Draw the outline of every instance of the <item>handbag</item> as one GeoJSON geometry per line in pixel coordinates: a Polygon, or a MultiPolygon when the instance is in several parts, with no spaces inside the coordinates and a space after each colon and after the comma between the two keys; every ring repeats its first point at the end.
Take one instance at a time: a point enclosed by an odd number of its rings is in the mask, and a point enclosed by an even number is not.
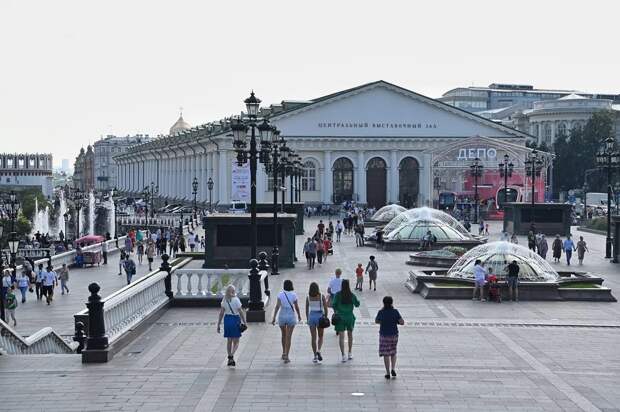
{"type": "Polygon", "coordinates": [[[336,325],[342,321],[341,316],[337,313],[335,313],[332,315],[331,322],[333,325],[336,325]]]}
{"type": "MultiPolygon", "coordinates": [[[[242,333],[246,331],[248,327],[247,328],[247,324],[243,323],[240,321],[239,325],[239,329],[240,333],[242,333]]],[[[233,310],[231,304],[230,306],[230,301],[226,300],[227,303],[230,309],[233,314],[238,316],[238,314],[233,310]]],[[[224,299],[226,299],[225,297],[224,299]]]]}
{"type": "MultiPolygon", "coordinates": [[[[317,327],[321,329],[329,328],[332,325],[329,319],[326,314],[322,311],[322,316],[319,318],[317,327]]],[[[323,305],[323,296],[319,295],[320,300],[319,301],[322,307],[323,305]]]]}

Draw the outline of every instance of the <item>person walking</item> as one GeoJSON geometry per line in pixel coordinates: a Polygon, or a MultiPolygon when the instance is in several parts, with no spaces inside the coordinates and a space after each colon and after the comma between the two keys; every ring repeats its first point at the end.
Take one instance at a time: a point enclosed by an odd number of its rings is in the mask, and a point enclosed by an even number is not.
{"type": "Polygon", "coordinates": [[[118,276],[120,276],[122,275],[123,265],[127,255],[125,251],[121,249],[119,257],[119,265],[118,263],[119,269],[118,276]]]}
{"type": "Polygon", "coordinates": [[[16,323],[15,311],[18,305],[17,298],[15,294],[15,286],[13,283],[8,289],[6,293],[6,310],[8,314],[6,317],[7,325],[9,321],[9,316],[13,321],[13,326],[16,326],[17,322],[16,323]]]}
{"type": "Polygon", "coordinates": [[[549,248],[547,240],[544,234],[541,234],[540,239],[538,242],[537,247],[538,253],[542,258],[546,260],[546,256],[549,248]]]}
{"type": "Polygon", "coordinates": [[[135,263],[131,257],[131,255],[127,254],[125,259],[123,262],[123,267],[125,271],[128,285],[132,282],[132,278],[136,273],[136,267],[135,263]]]}
{"type": "Polygon", "coordinates": [[[144,253],[145,250],[143,241],[141,240],[139,240],[137,246],[137,253],[138,263],[141,265],[143,261],[143,257],[144,253]]]}
{"type": "Polygon", "coordinates": [[[560,261],[563,247],[561,239],[559,234],[556,234],[556,236],[552,244],[552,250],[553,254],[554,262],[557,263],[560,261]]]}
{"type": "Polygon", "coordinates": [[[343,278],[341,280],[342,271],[339,267],[335,271],[334,277],[330,281],[327,290],[329,297],[328,306],[332,306],[333,299],[336,294],[340,292],[342,285],[343,278]]]}
{"type": "Polygon", "coordinates": [[[42,300],[43,294],[43,282],[44,274],[45,272],[43,268],[43,264],[39,264],[35,276],[35,290],[37,298],[37,300],[42,300]]]}
{"type": "Polygon", "coordinates": [[[152,271],[152,264],[154,259],[155,251],[155,244],[152,239],[147,242],[146,253],[149,269],[149,271],[152,271]]]}
{"type": "Polygon", "coordinates": [[[565,240],[564,239],[563,245],[563,249],[566,257],[567,265],[570,265],[570,261],[572,257],[572,252],[577,250],[573,242],[570,235],[569,234],[565,240]]]}
{"type": "Polygon", "coordinates": [[[383,357],[386,373],[384,376],[386,379],[395,378],[397,375],[395,371],[398,339],[399,335],[398,330],[398,325],[404,325],[404,321],[398,310],[394,309],[393,304],[393,299],[390,295],[383,298],[383,308],[378,311],[375,319],[375,323],[380,325],[379,335],[379,356],[383,357]]]}
{"type": "Polygon", "coordinates": [[[362,263],[358,263],[358,264],[355,270],[356,278],[356,283],[355,290],[362,291],[363,287],[363,279],[364,269],[362,263]]]}
{"type": "Polygon", "coordinates": [[[6,296],[8,292],[14,284],[11,274],[11,269],[4,269],[2,279],[1,298],[6,300],[6,296]]]}
{"type": "Polygon", "coordinates": [[[583,238],[583,236],[580,236],[576,246],[577,254],[578,252],[578,257],[579,265],[582,265],[585,253],[587,251],[589,252],[587,245],[583,238]]]}
{"type": "Polygon", "coordinates": [[[324,330],[321,326],[320,322],[321,318],[326,317],[328,312],[327,301],[321,293],[318,285],[316,282],[312,282],[309,287],[308,297],[306,299],[306,317],[311,336],[311,347],[314,355],[313,362],[315,363],[322,362],[321,350],[323,343],[324,330]]]}
{"type": "Polygon", "coordinates": [[[507,276],[506,278],[509,290],[509,298],[510,300],[518,302],[518,277],[520,269],[516,260],[513,260],[507,267],[507,276]]]}
{"type": "Polygon", "coordinates": [[[108,247],[107,240],[106,242],[105,240],[101,242],[101,247],[103,262],[104,265],[107,265],[108,251],[108,247]]]}
{"type": "Polygon", "coordinates": [[[243,327],[241,325],[247,325],[245,314],[240,300],[236,295],[236,290],[233,285],[229,285],[226,289],[224,298],[222,300],[217,326],[217,333],[220,333],[222,319],[224,322],[224,336],[227,340],[227,346],[228,366],[237,366],[234,357],[235,353],[238,348],[241,335],[243,329],[247,328],[247,326],[243,327]]]}
{"type": "Polygon", "coordinates": [[[482,265],[481,259],[477,259],[474,266],[473,270],[474,274],[474,286],[472,300],[476,301],[476,293],[479,289],[479,300],[482,302],[484,299],[484,288],[486,281],[486,277],[488,273],[486,269],[482,265]]]}
{"type": "Polygon", "coordinates": [[[67,265],[63,263],[62,267],[61,268],[58,273],[58,276],[60,280],[61,286],[61,294],[64,295],[66,290],[67,295],[69,292],[68,284],[69,278],[69,271],[67,265]]]}
{"type": "Polygon", "coordinates": [[[331,250],[333,254],[332,246],[332,242],[331,242],[329,233],[324,237],[323,242],[323,262],[325,263],[327,262],[327,258],[330,253],[331,250]]]}
{"type": "Polygon", "coordinates": [[[340,242],[342,233],[344,229],[344,225],[342,224],[340,220],[338,220],[335,228],[336,232],[336,242],[340,242]]]}
{"type": "Polygon", "coordinates": [[[378,265],[376,261],[375,256],[371,255],[369,258],[369,261],[365,270],[369,277],[369,288],[376,292],[376,282],[378,271],[378,265]],[[373,282],[374,284],[374,289],[373,286],[373,282]]]}
{"type": "Polygon", "coordinates": [[[293,331],[298,321],[302,321],[299,308],[297,295],[294,291],[292,280],[287,279],[283,283],[283,290],[279,293],[276,305],[273,314],[272,324],[275,325],[277,316],[279,326],[281,331],[282,359],[285,363],[290,363],[289,355],[293,331]]]}
{"type": "Polygon", "coordinates": [[[317,257],[317,261],[320,266],[323,262],[323,259],[325,252],[323,239],[321,235],[320,234],[318,238],[316,241],[317,257]]]}
{"type": "Polygon", "coordinates": [[[315,262],[317,254],[317,245],[314,239],[310,238],[308,238],[308,247],[309,265],[309,269],[314,269],[315,265],[315,262]]]}
{"type": "Polygon", "coordinates": [[[24,273],[20,273],[18,277],[16,279],[17,287],[19,288],[21,295],[21,303],[25,303],[28,290],[30,286],[30,278],[24,273]]]}
{"type": "Polygon", "coordinates": [[[360,306],[360,303],[356,296],[351,292],[349,281],[345,279],[342,280],[341,289],[334,297],[332,304],[335,314],[335,318],[334,327],[339,336],[339,345],[342,357],[342,363],[353,359],[352,353],[353,341],[353,332],[356,318],[353,312],[354,308],[360,306]],[[348,338],[348,356],[345,356],[345,348],[344,344],[345,338],[345,330],[348,338]]]}
{"type": "Polygon", "coordinates": [[[49,265],[44,273],[43,284],[43,292],[46,298],[47,305],[50,305],[53,300],[54,291],[54,287],[58,284],[57,274],[50,265],[49,265]]]}

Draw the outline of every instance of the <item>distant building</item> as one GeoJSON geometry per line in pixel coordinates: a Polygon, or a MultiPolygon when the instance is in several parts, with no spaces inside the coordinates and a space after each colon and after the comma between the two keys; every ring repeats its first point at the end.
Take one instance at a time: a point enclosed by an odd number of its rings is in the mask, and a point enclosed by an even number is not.
{"type": "Polygon", "coordinates": [[[459,87],[448,91],[441,96],[438,100],[458,108],[475,113],[490,110],[494,110],[512,107],[516,107],[522,109],[532,108],[534,103],[543,100],[555,100],[573,94],[577,94],[581,96],[596,99],[602,99],[611,100],[616,104],[620,104],[620,94],[600,94],[586,93],[574,90],[535,89],[532,85],[511,84],[493,83],[486,87],[479,87],[475,86],[467,87],[459,87]]]}
{"type": "Polygon", "coordinates": [[[620,141],[620,94],[597,94],[580,92],[573,90],[559,90],[537,89],[530,85],[499,84],[494,83],[486,87],[462,87],[453,89],[445,93],[439,100],[443,102],[532,135],[535,142],[551,147],[557,136],[561,134],[567,135],[576,127],[583,127],[595,111],[607,110],[615,113],[615,138],[620,141]]]}
{"type": "Polygon", "coordinates": [[[73,183],[74,187],[85,192],[94,190],[95,186],[95,178],[94,153],[91,145],[88,145],[86,151],[81,147],[80,152],[76,159],[74,165],[73,183]]]}
{"type": "MultiPolygon", "coordinates": [[[[109,135],[94,143],[95,190],[108,191],[118,186],[118,178],[117,176],[118,168],[113,158],[115,156],[126,152],[131,147],[135,145],[151,141],[149,135],[136,134],[138,135],[124,137],[109,135]]],[[[182,120],[182,116],[179,120],[182,120]]]]}
{"type": "Polygon", "coordinates": [[[44,196],[50,198],[53,193],[53,162],[51,154],[9,153],[2,153],[0,156],[0,191],[5,192],[11,190],[20,190],[20,188],[40,188],[44,196]]]}

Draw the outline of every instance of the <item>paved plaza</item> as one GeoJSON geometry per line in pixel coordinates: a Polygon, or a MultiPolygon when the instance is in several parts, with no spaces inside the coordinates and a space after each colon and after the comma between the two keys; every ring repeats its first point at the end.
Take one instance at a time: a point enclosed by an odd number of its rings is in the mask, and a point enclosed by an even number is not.
{"type": "MultiPolygon", "coordinates": [[[[242,338],[236,369],[226,367],[225,339],[216,334],[217,310],[204,308],[177,308],[167,311],[157,322],[105,365],[82,365],[79,356],[64,355],[0,357],[1,411],[75,410],[170,411],[268,411],[451,410],[620,411],[620,307],[617,303],[559,302],[480,303],[469,300],[425,300],[403,287],[410,267],[405,264],[409,252],[385,252],[355,247],[353,236],[346,236],[326,263],[309,272],[301,260],[295,269],[283,270],[280,278],[270,278],[272,290],[278,292],[284,279],[292,279],[303,303],[310,281],[318,281],[324,293],[334,268],[343,268],[346,277],[353,278],[356,263],[366,264],[369,254],[376,254],[380,268],[376,293],[367,289],[357,295],[361,301],[354,336],[353,360],[342,365],[333,327],[327,330],[322,365],[313,364],[308,331],[305,321],[294,330],[290,365],[280,361],[280,330],[270,324],[252,324],[242,338]],[[382,361],[378,355],[378,330],[373,318],[388,293],[407,322],[401,329],[396,379],[385,381],[382,361]]],[[[19,307],[19,331],[27,334],[49,325],[65,336],[73,332],[72,314],[84,307],[87,283],[97,280],[103,287],[104,296],[124,285],[124,277],[116,276],[118,256],[114,256],[107,268],[72,270],[71,295],[59,296],[51,307],[33,301],[19,307]]],[[[590,246],[583,269],[602,274],[618,298],[620,294],[620,266],[604,261],[604,237],[575,231],[573,235],[583,235],[590,246]]],[[[312,218],[306,222],[307,234],[318,221],[312,218]]],[[[498,238],[499,224],[492,224],[493,238],[498,238]]],[[[303,238],[296,238],[299,258],[303,238]]],[[[271,304],[267,316],[271,319],[271,304]]]]}

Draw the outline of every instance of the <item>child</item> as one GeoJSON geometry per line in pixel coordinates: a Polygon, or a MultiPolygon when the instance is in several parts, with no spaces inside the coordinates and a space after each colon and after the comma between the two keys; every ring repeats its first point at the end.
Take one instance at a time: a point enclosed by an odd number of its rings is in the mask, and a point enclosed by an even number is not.
{"type": "Polygon", "coordinates": [[[361,291],[362,291],[363,281],[363,275],[364,271],[362,263],[358,263],[358,265],[356,269],[355,268],[356,278],[356,285],[355,289],[361,291]]]}
{"type": "MultiPolygon", "coordinates": [[[[18,305],[17,300],[15,293],[15,285],[13,284],[7,292],[6,297],[7,310],[11,319],[13,320],[14,326],[16,326],[16,323],[15,310],[17,306],[18,305]]],[[[8,322],[8,317],[7,320],[8,322]]]]}
{"type": "Polygon", "coordinates": [[[497,277],[491,273],[491,269],[489,267],[488,286],[488,293],[489,301],[494,301],[501,304],[501,290],[497,281],[497,277]]]}

